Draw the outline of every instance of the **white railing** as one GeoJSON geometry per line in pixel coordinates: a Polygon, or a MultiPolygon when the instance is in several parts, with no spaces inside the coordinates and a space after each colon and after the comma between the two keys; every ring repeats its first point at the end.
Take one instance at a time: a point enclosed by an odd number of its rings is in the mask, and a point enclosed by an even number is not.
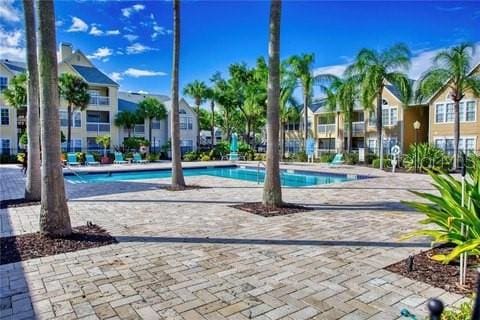
{"type": "Polygon", "coordinates": [[[92,122],[87,122],[87,131],[90,132],[98,132],[96,133],[103,132],[110,132],[110,123],[92,122]]]}
{"type": "Polygon", "coordinates": [[[89,104],[91,105],[95,105],[106,106],[110,105],[110,100],[108,96],[90,96],[90,99],[89,104]]]}
{"type": "MultiPolygon", "coordinates": [[[[364,122],[362,121],[360,122],[352,122],[352,128],[353,134],[363,134],[364,132],[364,122]]],[[[347,124],[345,127],[345,132],[347,132],[348,128],[347,124]]]]}
{"type": "Polygon", "coordinates": [[[328,134],[335,135],[336,129],[336,124],[320,124],[317,126],[317,130],[318,134],[328,134]]]}

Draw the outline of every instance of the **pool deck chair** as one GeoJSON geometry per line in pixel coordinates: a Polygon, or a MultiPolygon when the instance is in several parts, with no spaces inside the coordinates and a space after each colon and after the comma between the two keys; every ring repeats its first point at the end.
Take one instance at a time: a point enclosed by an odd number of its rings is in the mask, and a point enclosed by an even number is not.
{"type": "Polygon", "coordinates": [[[145,164],[149,162],[148,160],[144,160],[142,159],[140,154],[138,152],[133,154],[133,158],[132,162],[135,163],[145,164]]]}
{"type": "Polygon", "coordinates": [[[80,162],[77,161],[77,155],[74,153],[68,153],[67,156],[67,164],[71,166],[74,165],[80,165],[80,162]]]}
{"type": "Polygon", "coordinates": [[[343,154],[339,153],[337,153],[334,158],[330,163],[329,165],[332,166],[336,166],[340,165],[344,163],[343,156],[343,154]]]}
{"type": "Polygon", "coordinates": [[[92,154],[86,154],[86,159],[85,164],[88,165],[98,165],[100,164],[97,160],[96,162],[92,154]]]}
{"type": "Polygon", "coordinates": [[[125,164],[129,162],[127,161],[125,161],[123,157],[123,154],[120,152],[115,152],[114,157],[115,155],[114,164],[125,164]]]}

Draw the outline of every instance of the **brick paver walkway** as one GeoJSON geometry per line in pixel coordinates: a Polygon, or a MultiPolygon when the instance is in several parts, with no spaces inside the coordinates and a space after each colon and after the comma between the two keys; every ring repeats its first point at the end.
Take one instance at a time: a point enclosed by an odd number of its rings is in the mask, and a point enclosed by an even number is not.
{"type": "MultiPolygon", "coordinates": [[[[256,183],[209,177],[188,177],[186,182],[211,188],[175,192],[159,189],[159,185],[168,183],[169,179],[134,181],[105,184],[67,184],[72,224],[79,225],[91,221],[104,227],[117,237],[119,244],[0,266],[0,319],[252,319],[397,319],[402,307],[420,314],[425,314],[425,300],[437,296],[450,305],[463,298],[381,269],[428,245],[423,242],[398,242],[399,236],[414,227],[421,216],[402,205],[400,200],[413,198],[406,188],[431,189],[428,178],[420,175],[388,174],[365,168],[344,168],[332,169],[312,164],[308,169],[377,175],[377,178],[303,189],[284,189],[285,201],[313,206],[315,211],[280,217],[265,218],[245,213],[229,207],[233,203],[261,200],[262,190],[256,183]]],[[[38,231],[38,206],[0,210],[0,235],[5,236],[38,231]]],[[[16,166],[0,166],[1,199],[22,196],[23,178],[16,166]]]]}

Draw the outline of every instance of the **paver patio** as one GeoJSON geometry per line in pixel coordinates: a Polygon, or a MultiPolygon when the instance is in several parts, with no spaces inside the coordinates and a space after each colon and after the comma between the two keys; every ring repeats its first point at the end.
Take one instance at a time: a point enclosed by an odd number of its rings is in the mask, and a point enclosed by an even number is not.
{"type": "MultiPolygon", "coordinates": [[[[427,298],[438,297],[448,304],[458,303],[462,297],[381,269],[429,245],[425,241],[399,242],[400,235],[414,228],[421,216],[401,204],[400,200],[413,199],[407,188],[430,189],[429,178],[422,175],[384,173],[374,169],[347,167],[333,169],[320,165],[299,166],[287,165],[291,168],[373,175],[377,178],[308,188],[284,189],[284,201],[315,207],[314,211],[278,217],[265,218],[230,208],[231,204],[247,201],[260,201],[263,187],[252,182],[203,176],[186,177],[187,183],[211,188],[174,192],[161,189],[160,185],[169,183],[169,179],[134,181],[103,184],[67,184],[72,225],[81,225],[89,221],[101,225],[119,240],[119,244],[0,266],[0,319],[247,319],[397,319],[402,308],[424,315],[427,298]]],[[[0,209],[0,235],[7,236],[37,231],[39,206],[0,209]]],[[[23,193],[23,178],[17,166],[0,166],[1,199],[20,197],[23,193]]],[[[135,168],[166,167],[170,164],[152,164],[135,168]]]]}

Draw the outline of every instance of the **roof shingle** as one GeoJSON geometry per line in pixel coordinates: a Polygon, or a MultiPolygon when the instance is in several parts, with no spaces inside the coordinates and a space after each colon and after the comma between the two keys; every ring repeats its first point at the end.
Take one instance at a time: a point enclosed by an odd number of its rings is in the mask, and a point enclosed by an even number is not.
{"type": "Polygon", "coordinates": [[[95,67],[91,67],[76,65],[72,65],[72,66],[86,81],[90,83],[101,84],[110,85],[114,85],[118,86],[118,84],[112,80],[106,75],[96,68],[95,67]]]}

